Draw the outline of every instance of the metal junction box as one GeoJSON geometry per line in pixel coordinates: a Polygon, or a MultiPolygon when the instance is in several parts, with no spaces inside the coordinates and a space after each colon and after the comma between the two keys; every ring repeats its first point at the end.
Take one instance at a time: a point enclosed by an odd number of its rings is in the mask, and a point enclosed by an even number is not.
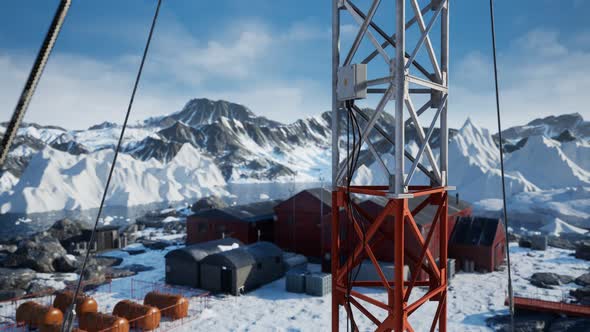
{"type": "Polygon", "coordinates": [[[337,94],[338,100],[342,101],[358,99],[363,99],[367,97],[367,88],[366,84],[367,78],[367,64],[352,64],[347,66],[343,66],[338,69],[338,75],[337,94]]]}

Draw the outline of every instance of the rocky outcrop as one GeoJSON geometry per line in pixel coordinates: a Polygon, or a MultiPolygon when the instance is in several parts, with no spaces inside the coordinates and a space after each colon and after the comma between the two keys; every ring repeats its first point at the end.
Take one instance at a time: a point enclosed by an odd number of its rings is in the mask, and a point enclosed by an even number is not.
{"type": "Polygon", "coordinates": [[[590,241],[581,241],[577,246],[576,248],[575,257],[580,259],[589,260],[590,260],[590,241]]]}
{"type": "Polygon", "coordinates": [[[582,286],[590,286],[590,273],[586,273],[576,278],[575,281],[576,284],[582,286]]]}
{"type": "Polygon", "coordinates": [[[228,206],[226,202],[218,196],[208,196],[203,198],[202,198],[197,201],[191,206],[191,210],[194,212],[198,212],[203,210],[217,208],[223,208],[228,206]]]}
{"type": "MultiPolygon", "coordinates": [[[[520,313],[516,312],[514,319],[514,331],[525,332],[545,332],[555,318],[555,316],[550,314],[536,313],[520,313]]],[[[511,320],[509,315],[500,315],[487,319],[486,322],[494,331],[512,332],[511,325],[511,320]]]]}
{"type": "Polygon", "coordinates": [[[574,279],[573,277],[565,275],[560,275],[555,273],[547,272],[539,272],[533,274],[530,279],[530,283],[538,287],[544,288],[551,289],[556,286],[563,284],[571,283],[574,279]]]}
{"type": "Polygon", "coordinates": [[[74,238],[81,236],[84,230],[88,230],[89,229],[88,225],[81,221],[65,218],[55,222],[46,232],[60,242],[72,240],[74,238]]]}
{"type": "Polygon", "coordinates": [[[26,268],[19,268],[15,269],[7,268],[0,268],[0,289],[4,290],[25,289],[28,287],[30,282],[34,279],[36,274],[33,270],[26,268]]]}
{"type": "Polygon", "coordinates": [[[584,286],[586,287],[576,289],[570,291],[570,295],[571,295],[576,298],[579,303],[583,305],[590,305],[590,286],[584,286]]]}
{"type": "Polygon", "coordinates": [[[586,318],[558,318],[552,323],[547,332],[579,332],[588,331],[588,327],[590,327],[590,319],[586,318]]]}
{"type": "Polygon", "coordinates": [[[23,268],[29,268],[39,272],[44,272],[48,273],[55,272],[60,272],[55,269],[54,263],[57,259],[66,255],[67,253],[60,243],[54,237],[39,235],[20,242],[16,251],[5,258],[4,263],[4,267],[23,268]]]}

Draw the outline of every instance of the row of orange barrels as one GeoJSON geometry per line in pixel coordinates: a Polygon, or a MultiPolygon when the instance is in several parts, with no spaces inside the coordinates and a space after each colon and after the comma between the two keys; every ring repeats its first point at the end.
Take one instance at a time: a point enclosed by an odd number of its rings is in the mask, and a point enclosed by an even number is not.
{"type": "MultiPolygon", "coordinates": [[[[115,305],[112,315],[98,312],[98,304],[93,298],[85,295],[79,295],[76,299],[75,313],[78,318],[79,331],[96,332],[102,331],[117,332],[128,332],[130,328],[134,328],[147,331],[156,329],[160,325],[161,316],[168,317],[172,320],[180,319],[188,316],[189,301],[180,295],[155,292],[150,292],[145,296],[143,305],[129,300],[122,300],[115,305]]],[[[64,313],[72,302],[74,295],[71,291],[57,292],[52,306],[45,306],[33,301],[24,302],[16,309],[16,323],[28,325],[30,329],[37,329],[41,332],[49,332],[60,331],[64,318],[64,313]]]]}

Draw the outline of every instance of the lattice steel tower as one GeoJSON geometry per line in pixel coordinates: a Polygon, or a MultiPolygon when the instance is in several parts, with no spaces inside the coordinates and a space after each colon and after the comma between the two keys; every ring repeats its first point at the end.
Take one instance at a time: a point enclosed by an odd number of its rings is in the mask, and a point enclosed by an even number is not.
{"type": "MultiPolygon", "coordinates": [[[[333,154],[332,181],[333,185],[331,267],[333,276],[332,331],[338,331],[341,306],[348,318],[364,316],[374,323],[378,331],[413,331],[409,318],[416,310],[429,301],[437,302],[436,310],[432,310],[431,330],[446,331],[447,267],[447,197],[448,161],[448,136],[447,113],[449,45],[449,0],[420,1],[416,0],[371,0],[365,11],[355,5],[359,0],[333,0],[332,58],[332,112],[333,154]],[[349,177],[354,166],[354,156],[362,149],[373,157],[386,182],[371,186],[351,185],[349,177]],[[360,129],[355,146],[351,147],[347,157],[340,159],[344,144],[342,121],[349,112],[359,119],[360,129]],[[374,247],[388,241],[393,242],[394,271],[393,278],[386,276],[376,259],[374,247]],[[379,197],[385,203],[383,209],[375,216],[363,210],[352,197],[360,195],[379,197]],[[357,281],[350,275],[364,259],[370,260],[378,275],[378,280],[357,281]],[[413,217],[427,206],[434,206],[435,213],[430,231],[423,235],[413,217]],[[350,46],[341,58],[340,46],[344,15],[350,15],[356,23],[354,32],[349,39],[350,46]],[[386,300],[380,300],[362,292],[358,287],[383,287],[387,293],[386,300]],[[417,138],[419,149],[407,152],[405,136],[410,129],[417,138]],[[407,237],[417,238],[419,245],[418,255],[412,254],[407,247],[407,237]],[[414,286],[424,286],[428,289],[423,295],[410,297],[414,286]],[[423,173],[428,183],[416,183],[416,173],[423,173]],[[413,268],[410,278],[403,277],[405,264],[413,268]],[[362,98],[365,106],[373,110],[362,109],[353,103],[362,98]],[[384,153],[393,153],[394,163],[383,159],[384,153]],[[423,128],[420,119],[431,117],[427,128],[423,128]],[[369,53],[360,58],[357,54],[368,49],[369,53]],[[428,277],[417,280],[422,270],[428,277]],[[386,109],[391,101],[393,105],[393,112],[386,109]],[[341,210],[345,211],[344,218],[338,215],[341,210]],[[418,100],[422,106],[418,108],[414,106],[418,100]],[[438,238],[438,245],[433,243],[433,238],[438,238]]],[[[346,35],[342,36],[344,41],[350,33],[350,24],[346,24],[346,35]]],[[[359,329],[353,319],[353,329],[359,329]]]]}

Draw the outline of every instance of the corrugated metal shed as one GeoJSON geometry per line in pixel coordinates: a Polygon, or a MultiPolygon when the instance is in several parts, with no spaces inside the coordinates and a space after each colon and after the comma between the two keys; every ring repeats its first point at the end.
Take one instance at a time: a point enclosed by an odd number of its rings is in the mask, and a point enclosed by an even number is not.
{"type": "Polygon", "coordinates": [[[173,250],[165,255],[166,266],[165,269],[165,278],[167,283],[192,287],[200,288],[200,275],[201,261],[207,256],[221,252],[225,250],[230,250],[236,246],[243,246],[242,242],[233,238],[225,238],[212,241],[196,244],[173,250]]]}
{"type": "Polygon", "coordinates": [[[201,261],[201,287],[212,292],[223,292],[236,295],[254,289],[279,278],[284,275],[283,264],[282,260],[283,252],[280,248],[269,242],[259,242],[235,249],[210,255],[201,261]]]}
{"type": "Polygon", "coordinates": [[[237,245],[240,247],[244,246],[242,242],[234,238],[228,237],[229,238],[220,239],[192,245],[186,246],[182,248],[176,249],[171,251],[165,255],[165,258],[175,257],[194,261],[195,262],[199,262],[208,255],[221,252],[223,249],[237,245]]]}

